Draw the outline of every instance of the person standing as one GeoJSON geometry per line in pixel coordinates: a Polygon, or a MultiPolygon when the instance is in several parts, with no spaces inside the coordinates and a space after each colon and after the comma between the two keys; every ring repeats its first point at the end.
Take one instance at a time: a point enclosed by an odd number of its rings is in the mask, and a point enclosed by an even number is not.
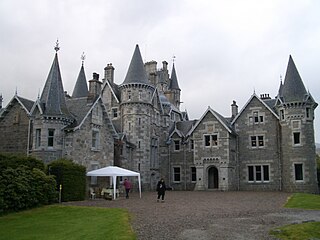
{"type": "Polygon", "coordinates": [[[160,200],[160,196],[161,198],[161,202],[164,202],[164,198],[166,189],[166,186],[163,178],[160,178],[162,179],[158,182],[157,187],[158,196],[157,201],[158,203],[160,200]]]}
{"type": "Polygon", "coordinates": [[[123,184],[125,188],[126,194],[126,198],[128,199],[129,198],[129,194],[131,187],[131,183],[126,179],[125,179],[123,184]]]}

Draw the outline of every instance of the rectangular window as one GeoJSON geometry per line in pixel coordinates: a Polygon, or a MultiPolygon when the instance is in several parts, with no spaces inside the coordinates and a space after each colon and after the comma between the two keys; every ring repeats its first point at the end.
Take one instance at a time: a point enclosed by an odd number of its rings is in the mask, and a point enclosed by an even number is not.
{"type": "Polygon", "coordinates": [[[248,181],[254,181],[254,170],[253,166],[248,166],[248,181]]]}
{"type": "Polygon", "coordinates": [[[284,114],[284,110],[280,110],[280,119],[283,120],[284,120],[285,116],[284,114]]]}
{"type": "Polygon", "coordinates": [[[139,100],[143,99],[142,98],[142,90],[139,90],[139,100]]]}
{"type": "Polygon", "coordinates": [[[259,121],[258,112],[253,112],[254,120],[255,123],[258,123],[259,121]]]}
{"type": "Polygon", "coordinates": [[[117,118],[118,116],[118,109],[116,108],[112,108],[112,116],[113,118],[117,118]]]}
{"type": "Polygon", "coordinates": [[[262,179],[262,177],[261,166],[255,166],[255,171],[256,175],[255,173],[256,179],[254,180],[258,181],[261,181],[262,179]]]}
{"type": "Polygon", "coordinates": [[[173,170],[173,181],[176,182],[180,182],[181,173],[180,172],[180,167],[174,167],[173,170]]]}
{"type": "Polygon", "coordinates": [[[256,147],[264,147],[264,136],[260,135],[258,136],[251,136],[250,141],[251,139],[251,147],[255,148],[256,147]]]}
{"type": "Polygon", "coordinates": [[[263,136],[258,136],[258,141],[259,147],[265,146],[264,145],[264,140],[263,136]]]}
{"type": "Polygon", "coordinates": [[[131,91],[130,90],[126,93],[128,93],[128,100],[131,100],[131,91]]]}
{"type": "Polygon", "coordinates": [[[99,131],[97,130],[92,130],[92,148],[94,149],[98,149],[99,147],[99,131]]]}
{"type": "Polygon", "coordinates": [[[307,107],[306,110],[306,118],[310,118],[310,108],[307,107]]]}
{"type": "Polygon", "coordinates": [[[217,146],[218,144],[218,135],[216,134],[212,134],[214,135],[204,135],[204,143],[206,147],[213,146],[217,146]]]}
{"type": "Polygon", "coordinates": [[[54,145],[54,134],[55,130],[53,129],[48,129],[48,147],[53,147],[54,145]]]}
{"type": "Polygon", "coordinates": [[[210,136],[208,135],[206,135],[204,136],[205,140],[205,146],[210,146],[210,136]]]}
{"type": "Polygon", "coordinates": [[[193,150],[194,148],[194,140],[192,138],[190,141],[190,149],[193,150]]]}
{"type": "Polygon", "coordinates": [[[36,129],[35,145],[36,148],[39,148],[41,145],[41,129],[36,129]]]}
{"type": "Polygon", "coordinates": [[[191,167],[191,180],[192,182],[196,182],[196,167],[191,167]]]}
{"type": "Polygon", "coordinates": [[[212,137],[212,146],[217,146],[218,144],[218,137],[219,136],[215,135],[210,136],[212,137]]]}
{"type": "Polygon", "coordinates": [[[174,140],[174,149],[175,151],[179,151],[180,149],[180,140],[174,140]]]}
{"type": "Polygon", "coordinates": [[[264,115],[258,112],[259,111],[254,111],[250,117],[249,115],[249,124],[254,124],[252,123],[256,124],[263,123],[264,121],[264,115]]]}
{"type": "Polygon", "coordinates": [[[257,141],[256,136],[251,136],[251,145],[252,147],[256,147],[257,145],[257,141]]]}
{"type": "Polygon", "coordinates": [[[270,173],[269,175],[269,165],[250,165],[252,166],[248,166],[248,182],[254,182],[258,183],[269,182],[270,178],[269,180],[270,173]]]}
{"type": "Polygon", "coordinates": [[[303,181],[303,164],[294,164],[295,176],[295,181],[303,181]]]}
{"type": "Polygon", "coordinates": [[[293,135],[293,141],[294,145],[296,145],[300,144],[300,132],[294,132],[293,135]]]}

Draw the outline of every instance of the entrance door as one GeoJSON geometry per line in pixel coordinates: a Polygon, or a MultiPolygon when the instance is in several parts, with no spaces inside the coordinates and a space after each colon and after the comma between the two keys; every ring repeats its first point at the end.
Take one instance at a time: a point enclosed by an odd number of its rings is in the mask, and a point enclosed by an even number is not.
{"type": "Polygon", "coordinates": [[[211,189],[217,189],[219,188],[219,184],[218,180],[219,182],[218,169],[215,167],[210,167],[208,171],[208,188],[211,189]]]}

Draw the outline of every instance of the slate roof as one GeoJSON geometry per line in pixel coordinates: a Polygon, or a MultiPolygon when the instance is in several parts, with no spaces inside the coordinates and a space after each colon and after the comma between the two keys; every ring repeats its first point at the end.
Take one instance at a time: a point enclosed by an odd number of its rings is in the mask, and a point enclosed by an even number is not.
{"type": "Polygon", "coordinates": [[[28,114],[30,114],[30,112],[34,104],[34,101],[24,98],[21,97],[15,94],[13,98],[10,101],[5,108],[1,108],[0,111],[0,118],[4,117],[9,110],[13,104],[14,101],[17,101],[26,112],[28,114]]]}
{"type": "Polygon", "coordinates": [[[82,65],[77,79],[72,95],[73,98],[86,97],[88,96],[88,89],[86,77],[83,64],[82,65]]]}
{"type": "Polygon", "coordinates": [[[73,128],[79,125],[83,120],[86,115],[90,109],[92,105],[92,103],[88,104],[87,99],[87,97],[83,97],[79,98],[73,98],[67,99],[66,103],[69,110],[75,120],[72,124],[73,125],[69,125],[68,128],[73,128]]]}
{"type": "Polygon", "coordinates": [[[147,74],[145,70],[139,47],[140,46],[136,45],[133,56],[130,63],[124,82],[123,81],[122,85],[126,84],[135,83],[141,83],[150,85],[149,84],[149,80],[148,82],[147,74]]]}
{"type": "Polygon", "coordinates": [[[175,69],[175,65],[173,64],[172,72],[171,75],[171,79],[169,89],[173,89],[180,90],[178,83],[178,82],[175,69]]]}
{"type": "Polygon", "coordinates": [[[290,55],[286,73],[284,83],[281,90],[281,86],[279,91],[281,95],[280,96],[283,100],[284,102],[288,102],[303,101],[308,94],[296,67],[291,55],[290,55]]]}
{"type": "Polygon", "coordinates": [[[29,114],[35,102],[31,100],[24,98],[20,97],[16,95],[16,99],[17,97],[26,109],[27,109],[27,110],[29,114]]]}
{"type": "Polygon", "coordinates": [[[54,60],[49,73],[43,90],[40,99],[40,105],[44,114],[47,115],[65,115],[69,116],[70,115],[66,105],[65,96],[61,77],[57,53],[56,52],[54,59],[54,60]]]}

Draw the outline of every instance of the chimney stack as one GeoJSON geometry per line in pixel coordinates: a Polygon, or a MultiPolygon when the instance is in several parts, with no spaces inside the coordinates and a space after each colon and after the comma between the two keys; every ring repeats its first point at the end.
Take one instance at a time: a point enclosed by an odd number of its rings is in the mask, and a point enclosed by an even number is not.
{"type": "Polygon", "coordinates": [[[104,69],[105,72],[104,81],[107,80],[112,84],[113,82],[114,84],[114,72],[115,68],[112,65],[112,63],[109,63],[104,69]]]}
{"type": "Polygon", "coordinates": [[[101,91],[101,84],[102,84],[99,80],[99,74],[98,74],[94,72],[93,75],[93,79],[91,80],[89,80],[89,89],[88,100],[92,100],[94,101],[99,95],[101,91]]]}
{"type": "Polygon", "coordinates": [[[238,113],[238,107],[235,100],[233,100],[233,102],[231,106],[231,110],[232,114],[231,118],[233,119],[238,113]]]}
{"type": "Polygon", "coordinates": [[[268,95],[270,94],[260,94],[260,99],[263,100],[270,99],[272,98],[268,95]]]}

